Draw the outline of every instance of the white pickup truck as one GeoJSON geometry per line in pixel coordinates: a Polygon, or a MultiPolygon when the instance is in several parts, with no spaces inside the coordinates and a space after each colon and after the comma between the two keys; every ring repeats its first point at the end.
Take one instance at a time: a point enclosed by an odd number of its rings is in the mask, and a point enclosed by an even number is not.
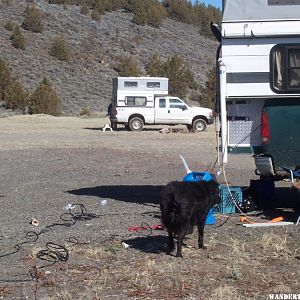
{"type": "Polygon", "coordinates": [[[112,105],[110,111],[110,120],[113,128],[116,129],[118,124],[124,124],[127,129],[134,131],[141,131],[146,124],[187,125],[188,129],[192,131],[204,131],[208,124],[213,124],[213,114],[211,109],[200,107],[193,107],[189,106],[179,98],[168,95],[168,78],[152,77],[119,77],[113,79],[113,94],[112,105]]]}
{"type": "Polygon", "coordinates": [[[112,124],[124,124],[125,127],[133,131],[142,131],[144,124],[165,124],[169,125],[186,124],[189,130],[198,131],[205,131],[207,124],[212,124],[213,122],[212,110],[207,108],[199,107],[190,107],[180,99],[178,97],[164,96],[160,96],[155,98],[153,107],[140,106],[112,107],[110,118],[112,124]]]}

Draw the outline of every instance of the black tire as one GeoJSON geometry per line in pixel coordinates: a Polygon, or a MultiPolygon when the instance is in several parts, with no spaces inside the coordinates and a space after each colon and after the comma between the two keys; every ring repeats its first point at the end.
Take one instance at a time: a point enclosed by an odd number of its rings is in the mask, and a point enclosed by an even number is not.
{"type": "Polygon", "coordinates": [[[192,127],[194,132],[201,132],[206,130],[207,124],[205,120],[201,119],[195,119],[193,122],[193,127],[192,127]]]}
{"type": "Polygon", "coordinates": [[[124,124],[125,129],[130,130],[129,125],[128,124],[124,124]]]}
{"type": "Polygon", "coordinates": [[[141,131],[143,128],[144,124],[143,120],[139,117],[134,117],[132,118],[131,118],[128,124],[129,125],[129,129],[132,131],[141,131]]]}

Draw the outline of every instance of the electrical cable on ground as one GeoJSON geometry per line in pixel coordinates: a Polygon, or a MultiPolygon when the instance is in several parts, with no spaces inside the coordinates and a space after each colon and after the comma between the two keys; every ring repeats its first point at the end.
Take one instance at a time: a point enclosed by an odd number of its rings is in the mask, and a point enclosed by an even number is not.
{"type": "MultiPolygon", "coordinates": [[[[21,250],[21,246],[29,243],[33,243],[37,241],[40,235],[50,231],[53,228],[57,226],[64,226],[69,227],[75,225],[79,221],[83,221],[90,220],[94,218],[98,218],[103,216],[92,213],[88,213],[86,207],[82,204],[72,204],[69,209],[69,212],[61,214],[60,219],[64,222],[60,223],[55,223],[46,226],[38,232],[32,231],[27,232],[25,235],[26,240],[16,244],[12,247],[16,250],[4,254],[0,254],[0,259],[11,255],[15,254],[21,250]]],[[[64,246],[51,242],[46,243],[46,249],[41,251],[37,254],[37,258],[41,260],[47,261],[50,263],[39,267],[35,267],[35,271],[31,271],[30,274],[31,279],[27,278],[17,279],[0,279],[0,282],[10,283],[19,282],[26,282],[34,280],[38,280],[38,270],[52,265],[60,261],[64,262],[68,260],[69,256],[68,249],[64,246]]],[[[71,243],[70,247],[84,243],[79,243],[75,237],[70,237],[67,242],[71,243]]]]}

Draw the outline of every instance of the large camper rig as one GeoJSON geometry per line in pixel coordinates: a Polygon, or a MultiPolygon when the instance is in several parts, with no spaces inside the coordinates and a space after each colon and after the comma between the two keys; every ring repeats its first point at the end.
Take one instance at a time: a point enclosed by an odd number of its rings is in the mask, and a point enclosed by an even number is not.
{"type": "Polygon", "coordinates": [[[229,153],[249,152],[253,154],[257,168],[256,173],[262,176],[267,176],[275,178],[283,178],[287,175],[299,175],[296,170],[300,168],[300,0],[223,0],[223,14],[221,30],[216,35],[220,42],[217,59],[219,92],[217,97],[221,123],[221,143],[223,164],[227,163],[229,153]]]}

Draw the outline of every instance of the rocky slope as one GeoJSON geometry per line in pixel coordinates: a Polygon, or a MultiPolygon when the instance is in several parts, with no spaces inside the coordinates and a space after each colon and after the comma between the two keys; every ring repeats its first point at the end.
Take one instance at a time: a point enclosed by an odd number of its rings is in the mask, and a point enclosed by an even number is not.
{"type": "Polygon", "coordinates": [[[63,101],[63,114],[68,115],[78,115],[83,108],[87,108],[91,113],[95,114],[105,111],[111,97],[112,78],[118,75],[113,69],[119,56],[132,56],[142,70],[149,57],[155,53],[159,54],[161,58],[167,58],[171,55],[177,53],[181,55],[192,70],[198,83],[204,84],[207,72],[214,62],[214,54],[217,46],[216,42],[200,35],[198,29],[193,26],[167,19],[162,27],[158,29],[147,26],[140,26],[132,23],[132,14],[121,11],[112,12],[101,16],[101,21],[93,21],[89,15],[81,15],[79,6],[69,6],[65,10],[62,5],[49,4],[46,0],[36,0],[35,4],[43,13],[43,22],[44,28],[42,33],[34,33],[21,29],[27,41],[27,46],[25,50],[16,49],[11,45],[10,38],[11,33],[3,27],[9,19],[20,26],[24,19],[24,11],[29,2],[22,0],[11,0],[9,5],[2,0],[0,4],[0,55],[10,66],[14,74],[18,76],[30,93],[45,76],[50,80],[63,101]],[[62,33],[69,44],[72,51],[72,59],[70,63],[59,61],[49,55],[48,50],[54,38],[62,33]]]}

